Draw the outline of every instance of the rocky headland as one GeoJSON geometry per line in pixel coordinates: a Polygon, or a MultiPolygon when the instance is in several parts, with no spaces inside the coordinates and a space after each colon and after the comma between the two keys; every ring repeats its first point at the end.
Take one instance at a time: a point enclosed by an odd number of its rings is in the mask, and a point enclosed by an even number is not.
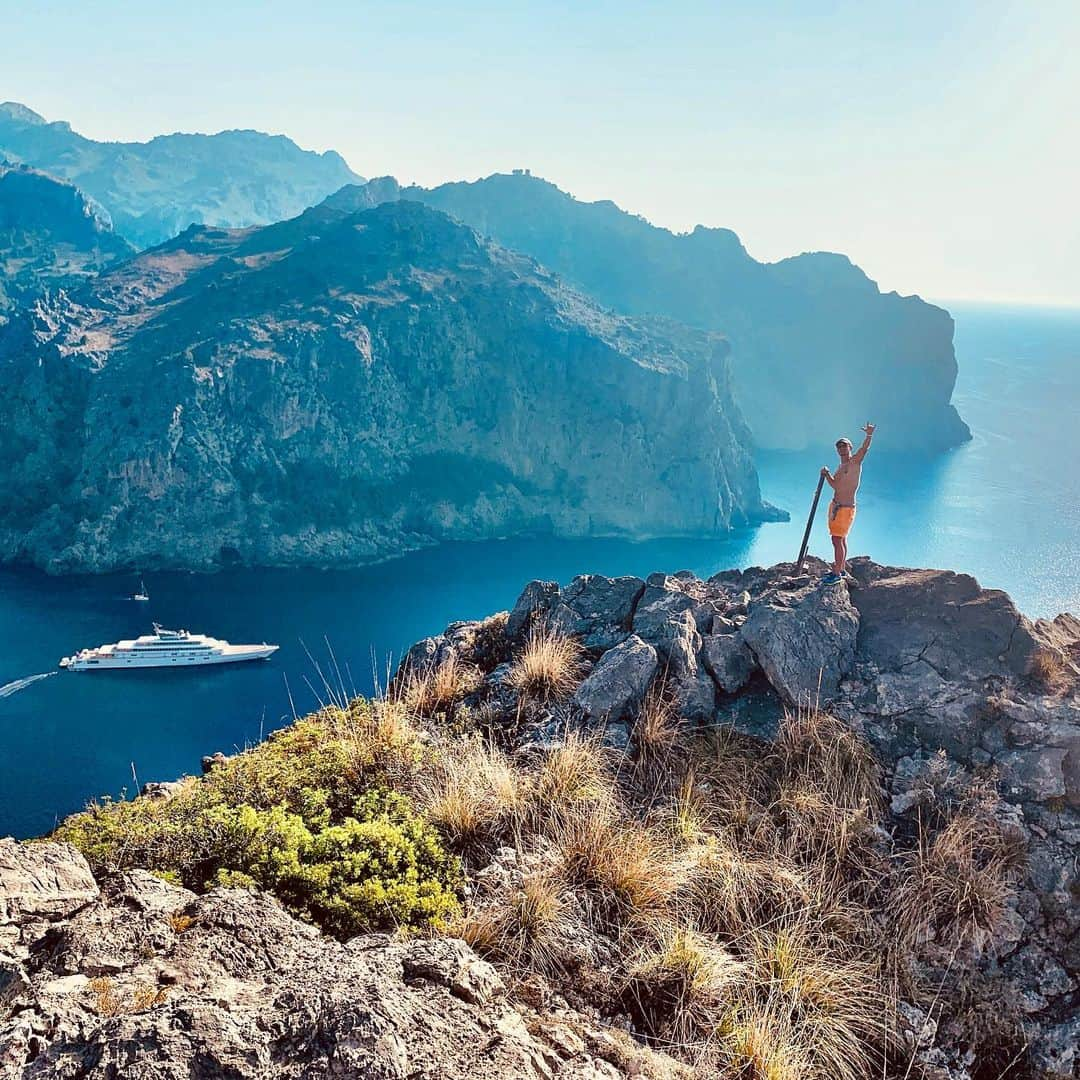
{"type": "Polygon", "coordinates": [[[202,778],[153,785],[136,801],[103,805],[68,820],[48,842],[0,844],[0,1077],[251,1077],[738,1077],[742,1080],[1072,1078],[1080,1068],[1080,667],[1080,621],[1069,615],[1033,622],[966,574],[881,566],[855,559],[851,585],[821,586],[819,563],[724,572],[703,581],[688,573],[529,583],[511,612],[455,625],[411,648],[386,696],[375,703],[335,699],[243,755],[207,757],[202,778]]]}
{"type": "Polygon", "coordinates": [[[0,103],[0,158],[27,164],[75,184],[107,209],[118,232],[139,249],[167,240],[193,223],[237,228],[272,222],[295,215],[342,186],[362,181],[336,152],[319,153],[303,150],[288,138],[249,130],[223,131],[213,135],[177,133],[158,136],[147,142],[101,142],[80,135],[65,121],[49,121],[19,102],[0,103]]]}
{"type": "Polygon", "coordinates": [[[632,315],[659,314],[705,329],[722,330],[732,341],[735,389],[758,446],[785,449],[834,444],[836,416],[876,418],[895,449],[941,450],[971,437],[950,401],[957,373],[950,314],[918,298],[885,293],[843,254],[805,253],[770,264],[754,260],[731,229],[700,227],[678,236],[608,202],[584,203],[541,178],[520,173],[442,185],[434,189],[404,188],[401,194],[448,212],[503,245],[527,253],[616,311],[632,315]]]}
{"type": "Polygon", "coordinates": [[[231,564],[340,565],[384,558],[434,543],[528,532],[573,536],[716,535],[778,514],[761,501],[746,428],[729,388],[729,343],[722,337],[657,319],[633,319],[608,313],[526,257],[502,249],[439,211],[406,200],[373,206],[362,200],[345,207],[330,202],[289,221],[250,231],[194,228],[84,285],[42,297],[0,330],[0,359],[6,391],[0,406],[0,480],[9,494],[0,508],[0,560],[30,562],[54,572],[165,567],[207,569],[231,564]]]}

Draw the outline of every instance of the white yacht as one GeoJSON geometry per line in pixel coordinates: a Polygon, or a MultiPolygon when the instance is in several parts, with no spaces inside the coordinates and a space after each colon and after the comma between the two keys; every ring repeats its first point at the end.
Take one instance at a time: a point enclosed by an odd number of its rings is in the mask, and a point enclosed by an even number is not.
{"type": "Polygon", "coordinates": [[[232,645],[228,642],[185,630],[167,630],[155,622],[153,634],[87,649],[60,660],[60,667],[73,671],[143,667],[171,667],[218,664],[269,658],[280,646],[265,643],[259,644],[232,645]]]}

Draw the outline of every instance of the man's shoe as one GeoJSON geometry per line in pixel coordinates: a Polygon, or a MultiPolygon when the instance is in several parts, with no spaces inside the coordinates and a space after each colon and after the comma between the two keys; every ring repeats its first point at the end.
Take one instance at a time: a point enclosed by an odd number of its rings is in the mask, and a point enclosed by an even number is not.
{"type": "Polygon", "coordinates": [[[828,572],[822,579],[822,583],[829,585],[840,583],[843,579],[840,575],[835,572],[828,572]]]}

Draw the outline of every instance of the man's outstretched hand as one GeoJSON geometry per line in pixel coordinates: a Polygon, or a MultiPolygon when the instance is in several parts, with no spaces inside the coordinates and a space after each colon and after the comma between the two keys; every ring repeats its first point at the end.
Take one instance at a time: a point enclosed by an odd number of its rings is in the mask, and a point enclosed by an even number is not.
{"type": "Polygon", "coordinates": [[[864,432],[867,438],[872,438],[875,430],[876,426],[868,421],[861,430],[864,432]]]}

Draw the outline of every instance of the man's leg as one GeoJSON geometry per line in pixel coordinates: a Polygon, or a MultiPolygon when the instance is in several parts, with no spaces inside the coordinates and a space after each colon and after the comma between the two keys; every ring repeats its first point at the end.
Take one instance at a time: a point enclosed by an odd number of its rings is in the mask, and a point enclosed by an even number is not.
{"type": "Polygon", "coordinates": [[[833,536],[832,540],[834,548],[834,572],[838,575],[842,574],[846,557],[846,542],[844,538],[839,536],[833,536]]]}

